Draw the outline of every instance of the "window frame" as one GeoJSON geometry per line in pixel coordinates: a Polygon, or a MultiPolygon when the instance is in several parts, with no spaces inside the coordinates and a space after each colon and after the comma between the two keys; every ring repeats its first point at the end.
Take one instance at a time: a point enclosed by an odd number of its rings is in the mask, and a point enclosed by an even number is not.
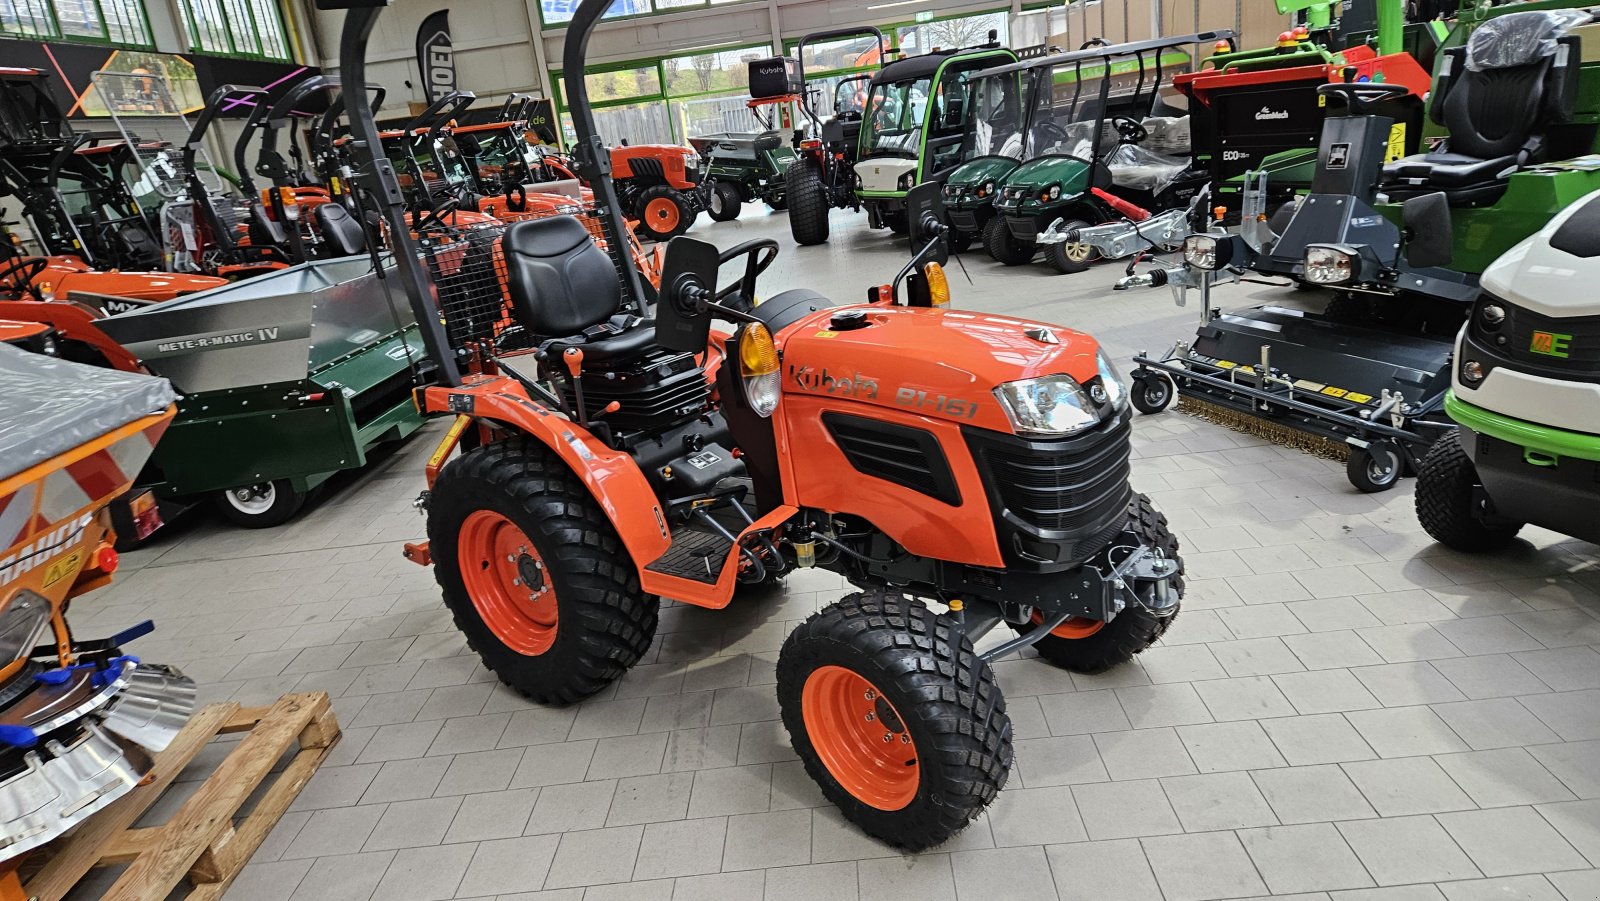
{"type": "MultiPolygon", "coordinates": [[[[763,0],[701,0],[695,3],[661,8],[657,6],[658,0],[646,0],[650,9],[644,12],[602,17],[603,22],[635,21],[657,16],[668,15],[690,11],[763,2],[763,0]]],[[[546,22],[543,1],[537,5],[541,31],[547,32],[564,30],[569,27],[570,19],[558,22],[546,22]]]]}
{"type": "Polygon", "coordinates": [[[256,51],[238,49],[238,38],[233,27],[227,0],[179,0],[178,5],[183,17],[189,51],[219,57],[294,64],[298,62],[296,48],[283,0],[261,0],[270,5],[275,17],[284,52],[282,56],[267,53],[260,26],[260,9],[257,0],[235,0],[248,15],[251,36],[254,40],[256,51]],[[219,14],[222,34],[227,40],[228,50],[211,49],[203,46],[193,7],[198,3],[209,4],[212,10],[219,14]]]}
{"type": "Polygon", "coordinates": [[[14,30],[0,22],[0,37],[8,39],[57,41],[153,51],[155,47],[152,28],[145,0],[80,0],[83,4],[92,5],[98,20],[100,37],[65,32],[61,27],[61,16],[57,6],[58,0],[11,0],[17,6],[26,6],[31,12],[35,4],[45,13],[42,20],[36,16],[32,17],[35,21],[42,21],[46,28],[44,34],[14,30]],[[139,31],[143,39],[136,42],[112,39],[105,8],[108,3],[116,4],[122,13],[134,11],[138,16],[119,15],[118,20],[133,26],[139,31]]]}

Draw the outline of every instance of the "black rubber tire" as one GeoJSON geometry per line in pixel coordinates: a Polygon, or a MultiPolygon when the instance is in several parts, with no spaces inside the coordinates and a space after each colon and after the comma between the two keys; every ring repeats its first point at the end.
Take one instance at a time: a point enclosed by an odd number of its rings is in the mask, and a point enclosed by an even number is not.
{"type": "MultiPolygon", "coordinates": [[[[1047,636],[1033,646],[1043,660],[1060,668],[1083,674],[1099,674],[1124,663],[1155,643],[1174,623],[1181,608],[1184,566],[1178,540],[1169,528],[1166,516],[1158,511],[1146,494],[1136,494],[1128,507],[1128,521],[1122,534],[1163,550],[1169,559],[1176,561],[1177,570],[1172,579],[1172,587],[1181,600],[1169,615],[1157,616],[1139,604],[1131,603],[1113,619],[1092,635],[1076,639],[1047,636]]],[[[1024,634],[1037,627],[1032,624],[1011,624],[1013,630],[1024,634]]]]}
{"type": "Polygon", "coordinates": [[[243,486],[239,489],[232,489],[216,492],[214,498],[217,507],[223,516],[235,525],[251,529],[271,528],[284,524],[294,517],[304,506],[309,493],[296,490],[288,480],[281,479],[263,483],[272,496],[269,505],[258,514],[241,509],[230,501],[229,495],[236,490],[254,489],[259,486],[243,486]]]}
{"type": "Polygon", "coordinates": [[[599,504],[570,470],[539,443],[513,439],[481,447],[449,462],[435,482],[428,511],[428,531],[436,578],[456,624],[486,666],[506,685],[540,704],[567,705],[597,693],[624,674],[649,649],[658,623],[659,598],[641,592],[634,563],[599,504]],[[479,509],[496,510],[524,531],[542,558],[557,597],[558,624],[554,645],[538,656],[523,655],[506,646],[486,624],[468,594],[460,572],[458,535],[467,515],[479,509]]]}
{"type": "Polygon", "coordinates": [[[1130,399],[1136,410],[1143,414],[1151,415],[1165,411],[1176,397],[1176,390],[1171,378],[1161,373],[1152,373],[1144,378],[1135,378],[1132,386],[1130,399]]]}
{"type": "Polygon", "coordinates": [[[830,205],[820,169],[815,161],[808,158],[798,160],[787,169],[785,175],[785,195],[788,201],[792,237],[800,246],[812,246],[826,243],[829,237],[829,219],[830,205]]]}
{"type": "Polygon", "coordinates": [[[969,251],[977,237],[977,233],[958,229],[952,227],[946,234],[949,251],[953,254],[963,254],[969,251]]]}
{"type": "Polygon", "coordinates": [[[743,199],[737,186],[729,182],[717,182],[712,185],[707,211],[713,221],[722,222],[736,220],[742,211],[743,199]]]}
{"type": "Polygon", "coordinates": [[[1352,447],[1346,466],[1347,477],[1351,484],[1363,493],[1380,493],[1390,490],[1397,484],[1405,469],[1404,456],[1401,450],[1391,442],[1383,440],[1369,442],[1369,448],[1352,447]]]}
{"type": "Polygon", "coordinates": [[[698,216],[698,211],[691,208],[682,193],[667,185],[654,185],[641,192],[635,206],[635,214],[639,222],[638,230],[646,237],[659,242],[665,242],[688,231],[698,216]],[[657,230],[645,212],[652,201],[663,198],[668,199],[677,207],[678,219],[676,226],[666,230],[657,230]]]}
{"type": "Polygon", "coordinates": [[[1478,553],[1502,549],[1513,542],[1522,525],[1514,523],[1486,523],[1475,503],[1475,495],[1480,483],[1473,462],[1459,442],[1459,433],[1453,432],[1439,439],[1424,457],[1419,468],[1415,490],[1415,508],[1420,523],[1428,534],[1442,544],[1460,551],[1478,553]]]}
{"type": "Polygon", "coordinates": [[[1019,241],[1012,235],[1003,217],[997,215],[989,220],[984,229],[984,244],[991,257],[1008,266],[1021,266],[1032,262],[1037,252],[1037,246],[1019,241]]]}
{"type": "Polygon", "coordinates": [[[884,590],[851,594],[811,616],[786,638],[777,663],[777,692],[782,718],[796,752],[824,795],[863,831],[893,846],[917,852],[948,840],[985,809],[1006,783],[1013,759],[1012,728],[1001,689],[990,666],[977,655],[968,637],[947,618],[936,615],[921,602],[884,590]],[[810,674],[820,666],[842,666],[868,679],[901,716],[922,770],[916,796],[900,810],[886,811],[861,802],[837,781],[819,756],[808,735],[802,713],[802,691],[810,674]]]}
{"type": "MultiPolygon", "coordinates": [[[[1369,322],[1373,315],[1372,300],[1367,296],[1345,291],[1335,291],[1323,309],[1323,317],[1331,321],[1342,324],[1361,324],[1369,322]]],[[[1297,282],[1297,285],[1305,284],[1297,282]]]]}
{"type": "MultiPolygon", "coordinates": [[[[1087,254],[1080,259],[1073,259],[1073,253],[1080,253],[1080,245],[1062,243],[1044,246],[1044,257],[1046,262],[1062,274],[1073,274],[1087,271],[1100,257],[1099,252],[1091,248],[1086,248],[1087,254]]],[[[1080,220],[1071,220],[1062,225],[1062,230],[1088,227],[1090,223],[1080,220]]]]}

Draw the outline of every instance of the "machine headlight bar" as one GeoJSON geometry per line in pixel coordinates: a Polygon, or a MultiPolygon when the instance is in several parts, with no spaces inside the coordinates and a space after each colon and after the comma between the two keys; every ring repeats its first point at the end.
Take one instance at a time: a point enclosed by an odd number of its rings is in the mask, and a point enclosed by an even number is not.
{"type": "Polygon", "coordinates": [[[52,614],[51,605],[47,599],[27,589],[22,589],[0,612],[0,664],[8,664],[26,656],[37,646],[50,624],[52,614]]]}
{"type": "Polygon", "coordinates": [[[909,190],[916,185],[916,176],[914,172],[907,172],[898,178],[898,188],[901,190],[909,190]]]}
{"type": "Polygon", "coordinates": [[[980,197],[986,197],[991,195],[995,192],[996,184],[993,180],[983,182],[978,189],[977,194],[980,197]]]}
{"type": "Polygon", "coordinates": [[[1062,190],[1060,184],[1053,184],[1040,191],[1040,202],[1049,202],[1057,200],[1060,198],[1062,190]]]}
{"type": "Polygon", "coordinates": [[[1100,423],[1100,415],[1080,384],[1068,375],[1051,375],[1038,378],[1005,383],[993,392],[1017,433],[1051,437],[1073,435],[1100,423]]]}
{"type": "Polygon", "coordinates": [[[1184,242],[1183,253],[1185,263],[1193,268],[1210,271],[1221,269],[1226,265],[1225,252],[1219,252],[1220,248],[1227,246],[1218,240],[1217,236],[1204,234],[1195,234],[1187,237],[1184,242]]]}
{"type": "Polygon", "coordinates": [[[1309,283],[1323,285],[1338,285],[1354,281],[1359,270],[1359,260],[1357,254],[1327,245],[1309,245],[1305,251],[1303,277],[1309,283]]]}

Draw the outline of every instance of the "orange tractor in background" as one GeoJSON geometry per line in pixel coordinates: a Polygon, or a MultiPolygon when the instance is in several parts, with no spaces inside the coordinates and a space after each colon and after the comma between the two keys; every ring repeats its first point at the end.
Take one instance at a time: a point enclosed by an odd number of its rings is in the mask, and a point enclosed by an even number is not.
{"type": "Polygon", "coordinates": [[[699,155],[691,148],[677,144],[621,145],[610,150],[611,174],[619,202],[627,213],[636,218],[646,237],[662,243],[686,232],[709,203],[699,155]]]}

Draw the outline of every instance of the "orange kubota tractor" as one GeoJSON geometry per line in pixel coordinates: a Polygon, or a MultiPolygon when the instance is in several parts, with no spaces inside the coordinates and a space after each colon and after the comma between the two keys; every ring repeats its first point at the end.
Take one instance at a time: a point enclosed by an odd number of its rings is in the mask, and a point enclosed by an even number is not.
{"type": "Polygon", "coordinates": [[[706,191],[698,155],[692,148],[678,145],[651,144],[618,146],[610,150],[610,163],[615,191],[624,209],[639,220],[641,230],[654,241],[666,241],[687,231],[707,204],[706,191]]]}
{"type": "MultiPolygon", "coordinates": [[[[1051,665],[1096,673],[1128,660],[1166,632],[1181,605],[1183,563],[1165,518],[1128,485],[1131,427],[1126,388],[1093,337],[1060,326],[950,309],[944,271],[929,259],[943,247],[937,184],[907,198],[917,255],[871,302],[839,305],[808,289],[786,291],[753,306],[758,278],[778,253],[775,241],[758,239],[727,251],[683,237],[670,243],[653,318],[621,232],[625,223],[581,79],[569,85],[581,171],[595,189],[609,253],[571,216],[515,224],[503,238],[513,329],[464,341],[450,309],[439,310],[414,254],[395,253],[440,382],[418,393],[423,410],[455,420],[427,467],[427,540],[406,547],[410,559],[431,565],[457,625],[498,678],[539,703],[570,704],[606,688],[644,655],[654,638],[661,596],[716,610],[737,602],[736,588],[811,566],[836,570],[860,589],[812,615],[786,640],[777,665],[777,697],[794,749],[825,795],[866,832],[908,849],[931,847],[967,825],[1003,788],[1013,761],[1013,728],[990,662],[1031,645],[1051,665]],[[719,264],[744,262],[743,278],[718,288],[719,264]],[[711,331],[712,315],[739,323],[733,336],[711,331]],[[1001,625],[1016,636],[985,641],[1001,625]]],[[[348,10],[340,54],[347,85],[362,84],[366,43],[384,0],[318,0],[348,10]]],[[[610,0],[582,0],[567,30],[564,70],[583,72],[588,37],[610,0]]],[[[398,236],[404,213],[390,165],[377,158],[364,174],[398,236]]],[[[379,146],[371,120],[354,123],[366,146],[379,146]]]]}

